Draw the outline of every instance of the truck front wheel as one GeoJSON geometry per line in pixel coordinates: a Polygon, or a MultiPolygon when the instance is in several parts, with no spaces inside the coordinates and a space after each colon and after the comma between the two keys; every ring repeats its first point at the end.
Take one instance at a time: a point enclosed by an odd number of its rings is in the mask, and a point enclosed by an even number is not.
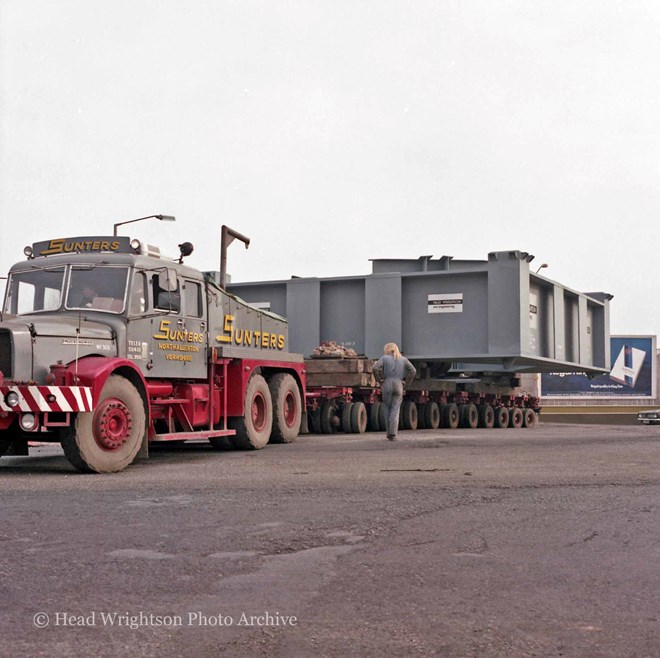
{"type": "Polygon", "coordinates": [[[146,431],[146,416],[143,400],[135,386],[121,375],[111,375],[106,381],[96,408],[93,412],[78,413],[71,425],[63,430],[61,436],[61,445],[68,460],[79,470],[83,472],[109,473],[121,471],[133,462],[141,446],[146,431]]]}

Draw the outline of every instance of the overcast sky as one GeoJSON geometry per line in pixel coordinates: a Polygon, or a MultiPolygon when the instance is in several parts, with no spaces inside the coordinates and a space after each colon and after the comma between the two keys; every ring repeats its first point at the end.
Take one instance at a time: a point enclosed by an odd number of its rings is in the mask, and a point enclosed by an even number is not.
{"type": "Polygon", "coordinates": [[[23,245],[56,236],[111,234],[114,222],[156,213],[176,214],[174,225],[151,220],[125,228],[124,233],[164,247],[174,255],[178,243],[188,239],[196,248],[188,263],[200,269],[218,269],[220,225],[225,223],[253,239],[249,251],[236,242],[230,249],[229,268],[235,281],[369,273],[368,259],[451,255],[458,259],[485,259],[489,251],[519,249],[537,255],[533,267],[548,262],[547,276],[577,290],[613,292],[611,333],[659,333],[660,325],[660,4],[656,1],[580,0],[433,0],[279,0],[1,0],[0,15],[0,270],[21,259],[23,245]]]}

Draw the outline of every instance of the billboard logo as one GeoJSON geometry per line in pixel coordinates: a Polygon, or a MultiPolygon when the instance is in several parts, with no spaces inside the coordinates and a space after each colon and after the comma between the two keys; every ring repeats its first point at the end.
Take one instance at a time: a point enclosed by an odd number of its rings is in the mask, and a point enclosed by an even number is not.
{"type": "Polygon", "coordinates": [[[614,381],[632,388],[636,383],[644,362],[646,355],[646,351],[627,345],[623,345],[619,353],[610,373],[610,378],[614,381]]]}

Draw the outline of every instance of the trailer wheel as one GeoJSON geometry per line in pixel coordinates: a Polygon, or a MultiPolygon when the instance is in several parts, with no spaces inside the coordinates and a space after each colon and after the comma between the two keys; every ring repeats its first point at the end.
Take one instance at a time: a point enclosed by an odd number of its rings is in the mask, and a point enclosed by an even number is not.
{"type": "Polygon", "coordinates": [[[535,427],[537,420],[537,416],[534,410],[530,408],[525,408],[523,415],[523,424],[525,428],[531,428],[535,427]]]}
{"type": "Polygon", "coordinates": [[[440,413],[440,409],[437,403],[433,401],[431,401],[424,404],[420,417],[424,419],[424,427],[427,429],[432,429],[434,430],[439,428],[441,420],[440,413]]]}
{"type": "Polygon", "coordinates": [[[121,471],[133,462],[142,444],[146,429],[146,416],[144,402],[136,387],[125,378],[119,375],[111,375],[103,387],[97,407],[94,411],[77,413],[72,424],[61,431],[60,439],[65,455],[75,468],[83,472],[109,473],[121,471]]]}
{"type": "Polygon", "coordinates": [[[457,429],[459,422],[459,414],[458,407],[454,402],[449,404],[443,405],[441,409],[443,426],[449,429],[457,429]]]}
{"type": "Polygon", "coordinates": [[[369,407],[368,413],[369,417],[368,422],[368,430],[371,431],[378,432],[385,428],[380,426],[380,418],[382,403],[378,401],[374,401],[369,407]]]}
{"type": "Polygon", "coordinates": [[[351,433],[364,433],[366,430],[368,420],[366,407],[362,401],[353,402],[352,405],[350,420],[351,433]]]}
{"type": "Polygon", "coordinates": [[[509,409],[502,406],[498,406],[495,410],[495,422],[494,426],[497,428],[504,428],[508,427],[509,421],[509,409]]]}
{"type": "Polygon", "coordinates": [[[509,418],[509,427],[517,429],[521,428],[523,423],[523,411],[518,407],[512,407],[510,411],[509,418]]]}
{"type": "Polygon", "coordinates": [[[336,420],[337,408],[334,402],[324,402],[320,409],[320,428],[322,433],[327,434],[335,433],[337,430],[337,424],[336,420]]]}
{"type": "Polygon", "coordinates": [[[380,431],[386,431],[388,422],[388,412],[386,406],[381,402],[379,413],[379,423],[380,431]]]}
{"type": "Polygon", "coordinates": [[[495,421],[495,413],[492,406],[487,404],[478,406],[479,427],[490,429],[494,427],[495,421]]]}
{"type": "Polygon", "coordinates": [[[412,400],[405,400],[402,405],[401,410],[401,414],[403,425],[403,429],[410,430],[416,430],[418,425],[418,414],[417,405],[412,400]]]}
{"type": "Polygon", "coordinates": [[[321,408],[315,409],[307,412],[310,433],[315,434],[321,434],[321,429],[320,416],[321,408]]]}
{"type": "Polygon", "coordinates": [[[347,402],[342,406],[341,413],[341,425],[343,433],[352,433],[351,422],[351,414],[353,407],[353,402],[347,402]]]}
{"type": "Polygon", "coordinates": [[[300,392],[296,381],[292,375],[287,373],[277,373],[271,377],[268,383],[273,404],[273,421],[270,441],[276,443],[288,443],[294,441],[298,435],[300,430],[302,413],[302,404],[300,392]]]}
{"type": "Polygon", "coordinates": [[[238,449],[248,450],[263,448],[268,443],[273,424],[273,405],[269,387],[263,376],[256,374],[249,379],[245,392],[244,417],[235,417],[228,419],[228,424],[237,431],[232,441],[238,449]]]}
{"type": "Polygon", "coordinates": [[[475,429],[478,425],[478,412],[476,406],[471,403],[470,403],[459,406],[460,418],[460,427],[463,428],[475,429]]]}

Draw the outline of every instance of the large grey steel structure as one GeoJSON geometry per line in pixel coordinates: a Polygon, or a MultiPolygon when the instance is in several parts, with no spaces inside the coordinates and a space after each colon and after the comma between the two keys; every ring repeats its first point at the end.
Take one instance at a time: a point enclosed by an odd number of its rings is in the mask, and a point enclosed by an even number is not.
{"type": "Polygon", "coordinates": [[[531,255],[515,250],[488,253],[488,260],[455,260],[451,257],[408,259],[373,259],[373,274],[328,278],[292,278],[288,280],[232,283],[228,289],[248,302],[288,317],[290,349],[307,355],[324,340],[334,340],[372,358],[380,356],[384,343],[395,340],[409,358],[431,364],[453,364],[453,370],[522,372],[565,371],[580,370],[595,374],[606,372],[609,365],[609,301],[612,296],[606,293],[580,293],[530,270],[531,255]]]}

